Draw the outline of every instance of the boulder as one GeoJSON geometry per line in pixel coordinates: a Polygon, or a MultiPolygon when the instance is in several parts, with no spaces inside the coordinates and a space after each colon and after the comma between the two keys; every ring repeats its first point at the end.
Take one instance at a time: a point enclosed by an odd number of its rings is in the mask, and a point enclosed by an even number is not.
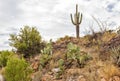
{"type": "Polygon", "coordinates": [[[5,81],[5,77],[4,79],[3,75],[0,74],[0,81],[5,81]]]}

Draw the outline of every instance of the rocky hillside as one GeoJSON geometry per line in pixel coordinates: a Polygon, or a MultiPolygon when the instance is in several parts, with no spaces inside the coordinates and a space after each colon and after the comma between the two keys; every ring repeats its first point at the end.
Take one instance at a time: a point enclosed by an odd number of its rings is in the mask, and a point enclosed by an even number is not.
{"type": "MultiPolygon", "coordinates": [[[[66,36],[57,40],[58,41],[53,42],[51,41],[47,43],[44,49],[43,48],[40,54],[37,54],[28,58],[25,58],[26,60],[30,65],[29,67],[33,69],[33,71],[31,75],[30,76],[32,80],[33,81],[120,81],[120,65],[119,67],[120,61],[120,49],[116,49],[120,47],[120,35],[115,34],[117,33],[107,32],[102,33],[98,32],[100,33],[94,33],[94,35],[87,35],[83,37],[79,38],[72,37],[66,36]],[[113,47],[115,50],[110,51],[113,47]]],[[[4,74],[4,69],[3,67],[0,71],[0,74],[5,75],[4,74]]],[[[18,55],[19,59],[20,58],[22,57],[18,55]]]]}
{"type": "MultiPolygon", "coordinates": [[[[55,42],[52,43],[53,49],[53,53],[52,57],[46,64],[44,68],[40,70],[33,73],[33,81],[120,81],[120,67],[119,67],[112,62],[111,60],[107,60],[107,59],[103,61],[102,60],[100,56],[101,56],[101,50],[104,49],[105,49],[107,53],[107,50],[106,49],[110,47],[110,48],[112,47],[119,46],[120,36],[118,36],[113,33],[106,33],[99,37],[101,37],[101,38],[91,39],[91,38],[92,36],[85,37],[78,39],[77,39],[73,37],[69,37],[67,36],[63,38],[61,38],[55,42]],[[85,60],[84,61],[82,66],[82,60],[80,59],[79,63],[77,57],[74,57],[73,55],[73,59],[65,59],[67,58],[66,55],[68,52],[69,51],[68,46],[69,43],[71,43],[76,46],[72,48],[74,48],[79,47],[81,56],[86,54],[90,56],[91,57],[85,60]],[[107,34],[110,34],[111,38],[108,39],[104,36],[110,36],[107,34]],[[101,41],[97,41],[100,39],[102,39],[101,41]],[[90,45],[89,46],[89,47],[86,46],[90,45]],[[88,39],[89,37],[90,39],[88,39]],[[102,44],[101,42],[102,40],[102,44]],[[102,49],[99,49],[100,48],[102,49]],[[61,64],[63,65],[60,65],[61,64]]],[[[105,58],[106,54],[105,56],[106,53],[102,52],[105,58]]],[[[75,54],[76,54],[76,52],[72,53],[75,54]]],[[[38,62],[40,61],[38,58],[38,62]]],[[[79,55],[78,57],[80,58],[79,55]]],[[[78,52],[77,54],[79,54],[78,52]]]]}

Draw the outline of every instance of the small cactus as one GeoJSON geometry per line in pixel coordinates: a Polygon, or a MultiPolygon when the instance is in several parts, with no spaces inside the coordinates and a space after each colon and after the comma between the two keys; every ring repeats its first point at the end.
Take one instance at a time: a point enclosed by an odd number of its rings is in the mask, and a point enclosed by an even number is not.
{"type": "Polygon", "coordinates": [[[120,67],[120,46],[116,47],[113,47],[111,51],[111,59],[113,62],[114,63],[118,66],[120,67]]]}
{"type": "Polygon", "coordinates": [[[52,56],[52,41],[51,41],[45,45],[47,46],[42,50],[41,51],[40,64],[40,68],[44,68],[45,67],[48,62],[49,64],[49,60],[51,60],[52,56]]]}
{"type": "MultiPolygon", "coordinates": [[[[67,46],[66,58],[69,65],[71,65],[72,65],[75,61],[79,68],[80,66],[80,68],[84,67],[84,66],[88,60],[91,60],[92,58],[89,54],[80,50],[80,49],[81,48],[76,45],[72,43],[69,43],[67,46]]],[[[61,62],[62,64],[62,59],[61,62]]],[[[68,67],[68,66],[67,65],[67,67],[68,67]]],[[[70,66],[70,67],[71,67],[72,66],[70,66]]]]}
{"type": "Polygon", "coordinates": [[[81,15],[79,11],[78,13],[78,5],[76,3],[76,13],[74,15],[74,20],[71,13],[70,16],[71,16],[71,20],[74,26],[75,24],[76,27],[76,37],[79,38],[79,25],[81,24],[82,20],[82,12],[81,15]]]}
{"type": "Polygon", "coordinates": [[[56,75],[56,79],[62,78],[61,77],[61,76],[64,72],[65,69],[64,64],[64,60],[63,59],[59,59],[58,62],[58,66],[60,70],[58,71],[56,75]]]}

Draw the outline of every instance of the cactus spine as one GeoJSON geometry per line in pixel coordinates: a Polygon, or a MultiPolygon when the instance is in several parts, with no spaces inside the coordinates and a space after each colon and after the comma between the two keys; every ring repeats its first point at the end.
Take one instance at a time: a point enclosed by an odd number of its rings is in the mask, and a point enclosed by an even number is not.
{"type": "Polygon", "coordinates": [[[81,24],[82,20],[82,12],[81,15],[79,11],[78,13],[78,5],[76,3],[76,13],[74,15],[74,20],[71,13],[70,16],[71,16],[71,20],[74,26],[75,24],[76,27],[76,37],[79,38],[79,25],[81,24]]]}

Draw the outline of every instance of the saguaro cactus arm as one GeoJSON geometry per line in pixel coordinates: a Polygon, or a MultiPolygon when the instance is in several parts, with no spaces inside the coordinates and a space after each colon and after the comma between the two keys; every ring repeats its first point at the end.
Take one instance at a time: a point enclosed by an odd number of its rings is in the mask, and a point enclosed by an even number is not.
{"type": "Polygon", "coordinates": [[[79,20],[79,24],[81,24],[83,15],[81,13],[79,20]]]}
{"type": "Polygon", "coordinates": [[[76,24],[73,19],[72,14],[70,14],[72,23],[75,25],[76,25],[76,24]]]}
{"type": "Polygon", "coordinates": [[[78,12],[78,5],[76,3],[76,16],[78,12]]]}

